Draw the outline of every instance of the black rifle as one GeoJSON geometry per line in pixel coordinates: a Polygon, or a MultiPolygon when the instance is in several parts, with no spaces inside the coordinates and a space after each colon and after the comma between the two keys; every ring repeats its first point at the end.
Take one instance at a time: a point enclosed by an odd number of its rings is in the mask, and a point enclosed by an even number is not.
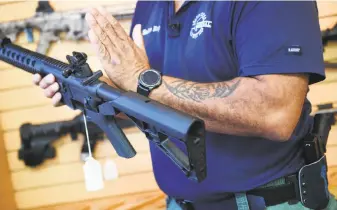
{"type": "MultiPolygon", "coordinates": [[[[83,161],[87,158],[89,154],[89,150],[87,142],[86,132],[84,124],[84,119],[82,113],[73,119],[68,121],[54,122],[36,125],[30,123],[26,123],[20,126],[20,130],[21,146],[18,153],[19,159],[24,161],[25,165],[30,167],[34,167],[38,166],[43,163],[45,159],[49,158],[53,158],[57,155],[55,149],[52,145],[53,142],[66,135],[70,133],[72,140],[78,140],[78,134],[82,134],[84,136],[84,140],[81,151],[81,158],[83,161]]],[[[104,140],[105,135],[103,131],[97,126],[91,122],[87,123],[88,130],[89,142],[92,153],[93,153],[96,145],[97,141],[104,140]]],[[[129,120],[124,120],[117,118],[116,121],[120,128],[126,128],[133,127],[134,123],[129,120]]]]}
{"type": "Polygon", "coordinates": [[[14,44],[0,32],[0,60],[19,68],[32,74],[38,73],[42,76],[49,74],[53,74],[60,87],[60,92],[62,95],[62,102],[73,110],[81,110],[85,115],[87,119],[95,124],[103,130],[119,156],[126,158],[131,158],[135,156],[136,152],[123,132],[116,123],[115,119],[115,115],[119,113],[123,113],[130,118],[149,140],[158,146],[184,173],[189,179],[200,182],[206,178],[206,159],[205,136],[205,128],[204,121],[200,119],[174,109],[136,93],[131,91],[124,91],[114,88],[99,80],[103,74],[101,70],[93,72],[86,62],[87,58],[86,54],[77,52],[73,52],[73,56],[67,55],[68,64],[44,55],[26,49],[14,44]],[[177,140],[185,144],[186,152],[180,149],[171,139],[177,140]]]}

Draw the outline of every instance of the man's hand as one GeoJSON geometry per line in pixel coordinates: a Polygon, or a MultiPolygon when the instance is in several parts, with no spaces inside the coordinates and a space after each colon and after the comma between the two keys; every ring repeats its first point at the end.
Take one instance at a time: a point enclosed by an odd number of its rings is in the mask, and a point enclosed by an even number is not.
{"type": "Polygon", "coordinates": [[[139,74],[143,71],[150,68],[148,58],[144,49],[143,39],[141,33],[141,25],[135,25],[133,32],[133,38],[135,41],[132,40],[114,17],[102,8],[96,8],[87,13],[86,18],[88,24],[90,28],[88,35],[91,42],[97,54],[100,59],[104,69],[110,79],[115,84],[120,88],[126,90],[136,91],[138,78],[139,74]]]}
{"type": "MultiPolygon", "coordinates": [[[[140,72],[149,68],[148,59],[144,48],[144,44],[140,25],[135,26],[133,36],[134,41],[129,37],[119,23],[107,12],[103,8],[93,9],[88,14],[87,12],[86,18],[91,29],[88,34],[91,42],[96,50],[98,55],[107,74],[110,79],[101,77],[101,80],[116,88],[121,88],[125,90],[131,90],[136,91],[138,76],[140,72]]],[[[59,91],[59,86],[52,74],[48,75],[43,78],[38,74],[33,75],[33,83],[43,89],[45,97],[52,99],[53,106],[61,106],[60,102],[62,97],[59,91]]]]}
{"type": "MultiPolygon", "coordinates": [[[[57,107],[63,104],[60,103],[62,96],[60,92],[59,91],[59,84],[57,83],[55,78],[54,75],[50,74],[46,76],[43,79],[40,74],[35,74],[33,77],[33,83],[41,88],[44,92],[44,96],[48,98],[51,98],[53,107],[54,106],[57,107]]],[[[116,86],[107,78],[103,76],[99,79],[103,82],[104,82],[113,87],[116,88],[116,86]]]]}
{"type": "Polygon", "coordinates": [[[59,86],[57,82],[55,81],[55,77],[51,74],[48,75],[43,78],[39,74],[35,74],[33,77],[33,83],[43,89],[45,97],[53,99],[52,100],[52,105],[56,107],[61,105],[60,101],[61,101],[62,96],[60,92],[58,92],[59,90],[59,86]]]}

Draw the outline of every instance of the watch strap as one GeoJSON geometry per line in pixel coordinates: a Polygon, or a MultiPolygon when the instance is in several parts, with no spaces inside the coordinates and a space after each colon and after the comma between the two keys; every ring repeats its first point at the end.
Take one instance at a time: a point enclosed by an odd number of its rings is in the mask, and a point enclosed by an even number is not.
{"type": "Polygon", "coordinates": [[[162,79],[162,73],[159,71],[152,69],[148,69],[140,74],[138,80],[137,93],[138,93],[146,97],[148,97],[153,89],[155,89],[161,85],[162,79]],[[142,75],[151,72],[149,71],[156,72],[159,77],[159,83],[153,86],[149,85],[148,87],[146,84],[147,83],[142,82],[142,75]]]}
{"type": "Polygon", "coordinates": [[[137,93],[138,93],[144,96],[148,97],[150,93],[150,90],[149,89],[145,87],[140,84],[138,84],[137,89],[137,93]]]}

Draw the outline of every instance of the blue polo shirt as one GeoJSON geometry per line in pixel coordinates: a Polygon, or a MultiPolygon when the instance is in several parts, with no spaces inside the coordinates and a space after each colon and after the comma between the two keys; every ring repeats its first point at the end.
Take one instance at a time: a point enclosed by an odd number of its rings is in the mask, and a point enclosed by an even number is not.
{"type": "MultiPolygon", "coordinates": [[[[152,68],[159,70],[165,75],[201,83],[225,81],[238,77],[246,77],[270,74],[290,74],[301,73],[310,75],[310,84],[318,82],[325,78],[323,59],[323,52],[316,2],[282,2],[202,1],[186,1],[178,12],[174,13],[174,1],[139,1],[137,5],[132,25],[141,24],[147,53],[152,68]]],[[[312,128],[311,105],[307,99],[303,106],[302,114],[297,126],[290,140],[286,142],[277,142],[258,137],[246,137],[207,132],[206,136],[207,156],[207,177],[202,183],[196,183],[188,180],[178,167],[153,144],[150,145],[154,174],[159,187],[167,194],[176,197],[192,200],[220,198],[225,192],[236,192],[249,190],[281,177],[298,171],[303,164],[302,151],[300,142],[302,138],[312,128]]]]}

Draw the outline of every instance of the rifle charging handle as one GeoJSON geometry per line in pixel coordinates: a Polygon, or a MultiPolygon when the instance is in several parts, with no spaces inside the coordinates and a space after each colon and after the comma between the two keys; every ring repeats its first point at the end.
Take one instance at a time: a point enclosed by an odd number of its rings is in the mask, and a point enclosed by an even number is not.
{"type": "Polygon", "coordinates": [[[65,70],[62,72],[62,75],[66,78],[68,78],[73,72],[73,70],[69,68],[65,70]]]}

